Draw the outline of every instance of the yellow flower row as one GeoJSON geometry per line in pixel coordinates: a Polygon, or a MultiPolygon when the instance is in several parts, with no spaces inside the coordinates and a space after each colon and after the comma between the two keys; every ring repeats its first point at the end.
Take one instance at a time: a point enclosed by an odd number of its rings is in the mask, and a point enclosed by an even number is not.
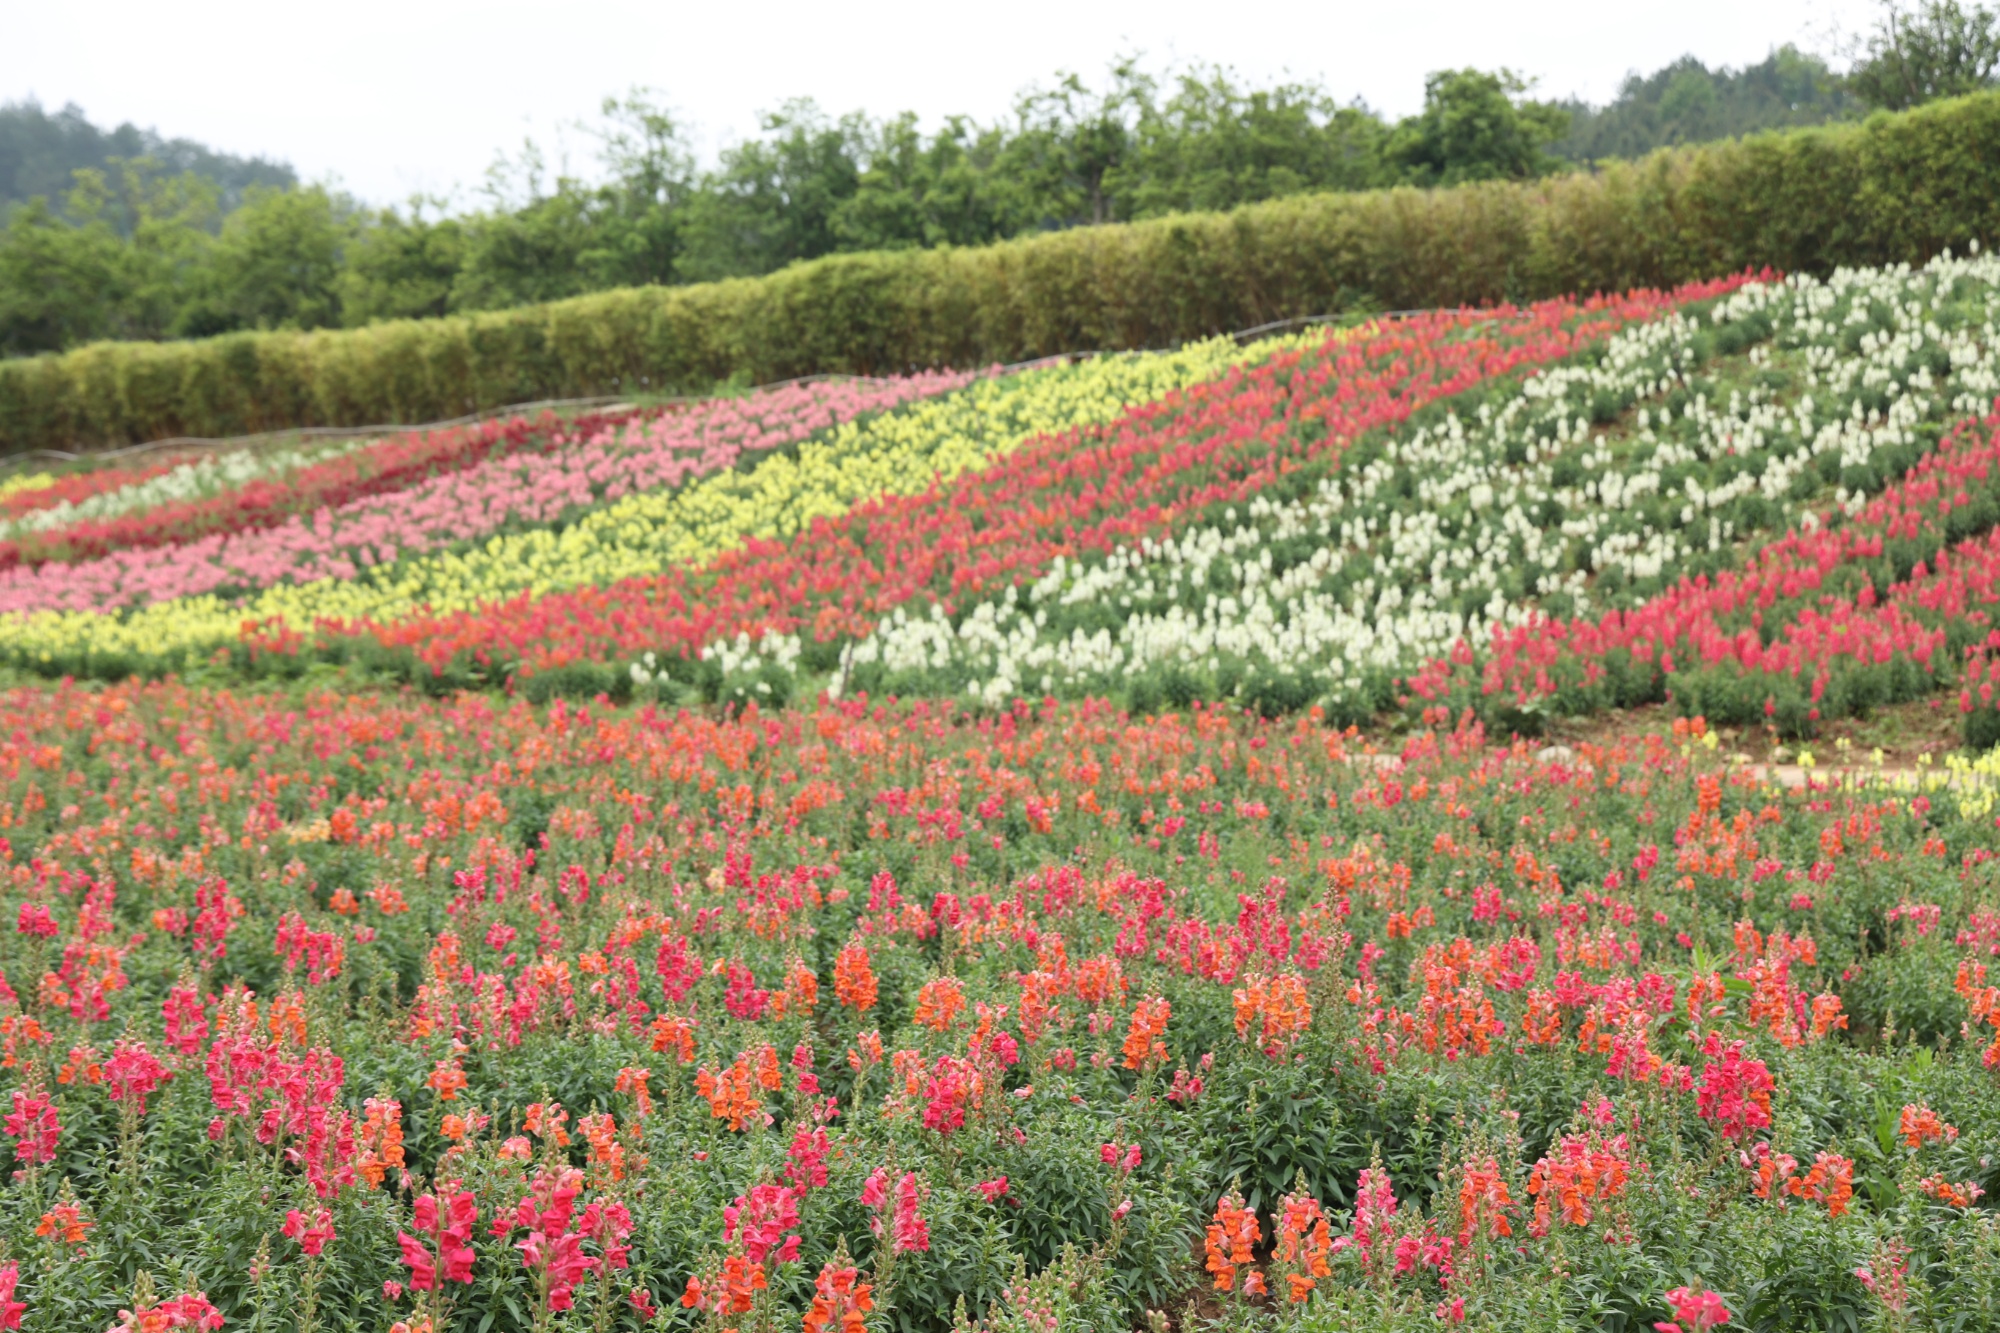
{"type": "Polygon", "coordinates": [[[1993,750],[1970,760],[1958,755],[1947,755],[1945,784],[1956,788],[1957,802],[1961,817],[1968,820],[1982,820],[1992,814],[1996,803],[1996,787],[2000,787],[2000,750],[1993,750]]]}
{"type": "Polygon", "coordinates": [[[54,474],[43,472],[20,475],[6,480],[0,480],[0,500],[28,491],[41,489],[53,484],[56,479],[54,474]]]}
{"type": "Polygon", "coordinates": [[[438,613],[466,611],[515,597],[608,583],[708,560],[750,538],[782,538],[873,497],[910,494],[1005,456],[1035,436],[1112,421],[1129,408],[1291,346],[1324,341],[1324,330],[1244,348],[1222,338],[1168,352],[1106,357],[978,381],[963,391],[918,402],[863,422],[849,422],[787,454],[774,455],[746,470],[715,474],[677,490],[636,494],[588,514],[562,531],[543,529],[498,536],[462,552],[434,554],[363,571],[357,578],[271,587],[238,603],[211,596],[184,598],[134,610],[123,617],[86,612],[39,612],[0,619],[0,634],[16,661],[57,661],[83,654],[120,654],[184,662],[235,640],[244,621],[277,621],[301,631],[327,619],[388,622],[427,608],[438,613]]]}
{"type": "MultiPolygon", "coordinates": [[[[1990,816],[2000,804],[2000,747],[1969,758],[1960,754],[1946,754],[1940,767],[1929,752],[1918,755],[1916,769],[1883,768],[1884,753],[1877,749],[1872,756],[1872,767],[1836,768],[1819,778],[1831,785],[1879,789],[1906,795],[1933,795],[1954,801],[1961,818],[1977,821],[1990,816]]],[[[1799,755],[1798,766],[1810,773],[1820,766],[1808,750],[1799,755]]]]}

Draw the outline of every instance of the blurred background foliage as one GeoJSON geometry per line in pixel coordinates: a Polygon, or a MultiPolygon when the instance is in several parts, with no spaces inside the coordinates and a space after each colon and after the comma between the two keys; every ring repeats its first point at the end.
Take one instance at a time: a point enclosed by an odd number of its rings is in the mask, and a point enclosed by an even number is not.
{"type": "Polygon", "coordinates": [[[1710,68],[1691,56],[1627,80],[1609,105],[1542,100],[1512,71],[1442,70],[1427,78],[1423,110],[1396,123],[1311,81],[1249,87],[1228,69],[1190,65],[1159,77],[1124,59],[1093,83],[1071,73],[1021,93],[1009,114],[988,125],[958,115],[927,131],[914,114],[833,116],[801,99],[767,114],[757,135],[724,146],[712,164],[698,164],[685,123],[646,89],[606,99],[594,125],[595,171],[551,165],[533,141],[497,157],[471,207],[423,197],[372,208],[330,183],[301,183],[285,164],[234,157],[131,126],[100,130],[74,105],[52,113],[33,102],[0,106],[0,355],[32,355],[103,339],[174,339],[248,329],[358,327],[378,321],[507,308],[614,288],[754,276],[832,253],[978,245],[1030,233],[1234,206],[1303,193],[1534,177],[1669,146],[1856,117],[1990,86],[2000,51],[2000,24],[1985,6],[1886,3],[1875,30],[1849,50],[1846,72],[1789,45],[1747,68],[1710,68]]]}

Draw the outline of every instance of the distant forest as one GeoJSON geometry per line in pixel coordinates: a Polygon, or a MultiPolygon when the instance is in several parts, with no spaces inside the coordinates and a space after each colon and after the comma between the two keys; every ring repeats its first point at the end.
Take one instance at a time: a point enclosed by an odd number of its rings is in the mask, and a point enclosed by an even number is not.
{"type": "Polygon", "coordinates": [[[103,338],[173,338],[251,328],[348,326],[537,302],[619,286],[682,283],[762,273],[831,252],[984,243],[1037,231],[1227,207],[1300,192],[1525,178],[1672,145],[1846,118],[1990,85],[2000,47],[1991,13],[1933,0],[1883,26],[1844,75],[1821,58],[1786,45],[1753,66],[1710,68],[1691,56],[1627,81],[1607,106],[1542,100],[1509,71],[1447,70],[1429,76],[1421,112],[1394,122],[1311,81],[1250,88],[1226,70],[1193,66],[1158,78],[1125,61],[1094,83],[1069,74],[1020,94],[1010,114],[989,125],[958,116],[927,132],[914,116],[830,116],[808,101],[789,102],[700,169],[678,117],[643,91],[606,101],[594,126],[599,169],[590,179],[553,172],[532,143],[495,161],[475,207],[453,209],[434,199],[373,208],[326,184],[300,184],[287,164],[236,157],[125,125],[100,131],[73,105],[52,114],[31,103],[0,106],[0,352],[27,355],[103,338]]]}
{"type": "Polygon", "coordinates": [[[1568,162],[1582,164],[1604,159],[1635,158],[1663,146],[1711,141],[1771,129],[1807,126],[1857,116],[1869,109],[1820,59],[1786,45],[1761,62],[1735,71],[1724,66],[1712,70],[1690,55],[1645,76],[1629,75],[1612,103],[1599,108],[1573,99],[1560,104],[1570,117],[1568,132],[1549,147],[1552,153],[1568,162]]]}
{"type": "Polygon", "coordinates": [[[220,153],[190,139],[163,139],[155,130],[141,130],[128,122],[108,131],[91,124],[80,107],[70,104],[53,113],[32,102],[0,104],[0,215],[35,197],[61,202],[75,185],[77,170],[111,170],[114,163],[149,159],[165,175],[192,174],[216,186],[224,212],[241,205],[245,191],[252,186],[287,188],[297,186],[297,175],[288,164],[220,153]]]}

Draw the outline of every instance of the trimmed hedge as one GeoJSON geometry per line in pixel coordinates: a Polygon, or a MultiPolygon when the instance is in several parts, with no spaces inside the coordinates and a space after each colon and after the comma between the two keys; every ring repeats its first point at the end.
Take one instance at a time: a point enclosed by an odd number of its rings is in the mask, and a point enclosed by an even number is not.
{"type": "Polygon", "coordinates": [[[977,365],[1079,350],[1160,346],[1286,317],[1355,308],[1415,308],[1534,299],[1572,292],[1666,285],[1754,266],[1823,273],[1836,266],[1924,260],[1943,248],[2000,234],[2000,93],[1986,93],[1849,125],[1767,134],[1684,149],[1545,181],[1295,197],[1223,212],[1050,233],[988,247],[832,255],[766,276],[690,286],[624,289],[512,310],[335,331],[246,333],[175,343],[99,343],[56,355],[0,362],[0,454],[40,447],[102,446],[180,435],[225,436],[297,426],[433,421],[506,404],[548,398],[705,388],[730,378],[758,384],[819,372],[878,373],[941,365],[977,365]]]}

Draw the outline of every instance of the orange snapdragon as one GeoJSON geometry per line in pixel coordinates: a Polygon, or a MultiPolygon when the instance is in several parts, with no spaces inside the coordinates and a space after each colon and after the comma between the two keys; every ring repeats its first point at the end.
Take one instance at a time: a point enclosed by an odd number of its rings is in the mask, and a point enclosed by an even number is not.
{"type": "MultiPolygon", "coordinates": [[[[1245,1207],[1239,1195],[1229,1194],[1219,1201],[1205,1237],[1206,1269],[1212,1275],[1214,1290],[1225,1292],[1235,1291],[1237,1268],[1253,1264],[1254,1248],[1261,1239],[1261,1228],[1254,1211],[1245,1207]]],[[[1252,1271],[1251,1277],[1259,1277],[1258,1287],[1262,1287],[1261,1276],[1252,1271]]],[[[1246,1282],[1246,1293],[1251,1289],[1246,1282]]]]}
{"type": "Polygon", "coordinates": [[[1124,1069],[1137,1070],[1157,1065],[1167,1060],[1168,1052],[1162,1040],[1171,1014],[1171,1006],[1165,998],[1149,997],[1141,1000],[1134,1010],[1122,1049],[1124,1069]]]}

